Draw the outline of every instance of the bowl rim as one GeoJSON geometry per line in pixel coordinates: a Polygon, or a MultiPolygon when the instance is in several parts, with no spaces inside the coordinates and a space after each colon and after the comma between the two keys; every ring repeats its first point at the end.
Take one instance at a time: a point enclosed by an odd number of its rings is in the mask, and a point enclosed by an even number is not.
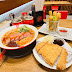
{"type": "Polygon", "coordinates": [[[31,25],[25,24],[19,24],[19,28],[20,27],[25,25],[29,27],[33,30],[35,31],[35,36],[32,41],[22,46],[18,47],[9,47],[5,46],[2,42],[2,38],[4,34],[10,30],[15,29],[13,28],[17,28],[17,26],[16,25],[9,27],[5,29],[0,32],[0,47],[4,49],[11,50],[13,50],[23,48],[29,45],[35,41],[38,35],[38,31],[37,28],[31,25]]]}

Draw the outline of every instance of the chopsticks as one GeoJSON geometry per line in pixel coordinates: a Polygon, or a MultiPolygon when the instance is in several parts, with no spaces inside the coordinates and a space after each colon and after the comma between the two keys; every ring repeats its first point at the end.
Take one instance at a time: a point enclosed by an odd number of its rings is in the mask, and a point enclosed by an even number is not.
{"type": "Polygon", "coordinates": [[[1,61],[6,51],[5,48],[0,55],[0,61],[1,61]]]}
{"type": "Polygon", "coordinates": [[[6,55],[5,57],[4,55],[6,51],[5,48],[0,55],[0,67],[6,59],[6,55]]]}

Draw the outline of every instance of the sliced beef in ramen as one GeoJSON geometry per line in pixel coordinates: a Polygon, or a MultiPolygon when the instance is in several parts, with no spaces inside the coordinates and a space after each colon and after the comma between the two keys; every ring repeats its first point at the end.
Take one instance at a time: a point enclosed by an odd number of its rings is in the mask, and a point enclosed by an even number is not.
{"type": "Polygon", "coordinates": [[[12,36],[14,35],[10,36],[10,40],[13,41],[15,40],[14,36],[12,36]]]}
{"type": "Polygon", "coordinates": [[[24,32],[18,34],[19,38],[19,40],[23,39],[24,38],[23,33],[24,32]]]}
{"type": "Polygon", "coordinates": [[[16,42],[17,41],[19,40],[19,36],[17,35],[14,37],[16,42]]]}
{"type": "Polygon", "coordinates": [[[24,37],[27,37],[31,35],[29,32],[26,32],[24,35],[24,37]]]}

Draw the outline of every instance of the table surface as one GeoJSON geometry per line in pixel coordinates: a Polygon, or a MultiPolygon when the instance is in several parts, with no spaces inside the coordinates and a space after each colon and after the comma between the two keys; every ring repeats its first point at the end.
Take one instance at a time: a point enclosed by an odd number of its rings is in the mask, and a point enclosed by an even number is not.
{"type": "MultiPolygon", "coordinates": [[[[63,71],[57,70],[52,70],[43,66],[39,63],[37,61],[33,55],[32,52],[31,54],[25,57],[16,59],[10,58],[9,57],[4,61],[0,67],[0,72],[72,72],[72,66],[71,66],[63,71]]],[[[37,39],[38,39],[45,36],[46,35],[40,34],[39,33],[37,39]]],[[[72,41],[67,41],[67,42],[72,48],[72,41]]],[[[64,24],[63,25],[64,28],[67,24],[68,27],[68,23],[64,24]]],[[[37,27],[38,30],[40,27],[37,27]]],[[[1,23],[0,26],[1,27],[2,27],[1,23]]],[[[72,24],[71,27],[72,29],[72,24]]],[[[45,19],[44,21],[46,21],[45,19]]],[[[4,23],[5,23],[5,22],[4,21],[4,23]]],[[[6,21],[6,23],[7,23],[7,22],[6,21]]]]}
{"type": "Polygon", "coordinates": [[[56,5],[54,4],[59,5],[72,5],[72,3],[67,1],[46,1],[45,0],[44,5],[56,5]]]}

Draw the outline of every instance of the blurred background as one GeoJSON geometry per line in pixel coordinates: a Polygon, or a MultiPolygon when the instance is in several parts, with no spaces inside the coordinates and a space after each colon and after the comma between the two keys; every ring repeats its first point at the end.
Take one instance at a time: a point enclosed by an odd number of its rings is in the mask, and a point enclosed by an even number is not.
{"type": "MultiPolygon", "coordinates": [[[[20,6],[33,0],[6,0],[4,1],[0,1],[0,15],[15,8],[20,6]]],[[[60,10],[67,10],[68,12],[68,14],[72,15],[72,5],[64,5],[63,7],[63,4],[60,8],[60,10]]],[[[44,0],[47,1],[67,1],[72,3],[72,0],[44,0]]],[[[46,7],[46,13],[47,15],[50,9],[51,11],[51,6],[52,5],[46,7]]]]}

